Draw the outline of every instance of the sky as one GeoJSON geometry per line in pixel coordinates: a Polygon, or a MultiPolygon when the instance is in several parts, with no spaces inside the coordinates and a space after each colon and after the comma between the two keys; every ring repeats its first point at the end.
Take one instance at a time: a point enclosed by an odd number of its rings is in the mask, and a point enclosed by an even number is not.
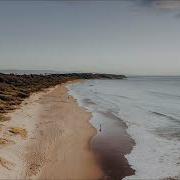
{"type": "Polygon", "coordinates": [[[53,70],[67,72],[73,71],[88,72],[96,72],[113,73],[131,75],[180,75],[180,0],[144,0],[94,1],[59,1],[34,1],[6,1],[0,0],[0,69],[18,69],[53,70]]]}

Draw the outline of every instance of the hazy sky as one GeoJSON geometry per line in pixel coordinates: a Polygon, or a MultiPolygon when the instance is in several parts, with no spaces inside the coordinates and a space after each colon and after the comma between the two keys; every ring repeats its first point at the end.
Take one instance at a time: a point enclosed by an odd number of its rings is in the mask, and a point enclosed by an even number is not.
{"type": "Polygon", "coordinates": [[[99,72],[133,74],[145,74],[180,75],[180,1],[166,0],[152,1],[154,0],[141,0],[107,1],[67,1],[43,1],[39,2],[33,1],[0,1],[0,69],[47,69],[65,71],[99,72]]]}

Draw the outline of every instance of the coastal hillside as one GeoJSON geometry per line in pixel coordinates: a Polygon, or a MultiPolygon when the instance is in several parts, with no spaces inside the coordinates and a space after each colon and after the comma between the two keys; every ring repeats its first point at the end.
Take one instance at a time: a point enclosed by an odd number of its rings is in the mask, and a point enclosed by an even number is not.
{"type": "Polygon", "coordinates": [[[7,74],[0,74],[0,121],[5,121],[6,119],[2,114],[14,109],[26,98],[30,96],[31,93],[39,91],[45,88],[47,88],[52,87],[58,84],[64,83],[71,80],[80,79],[120,79],[127,78],[123,75],[105,74],[104,74],[82,73],[73,73],[69,74],[58,74],[38,75],[34,74],[28,75],[7,74]]]}

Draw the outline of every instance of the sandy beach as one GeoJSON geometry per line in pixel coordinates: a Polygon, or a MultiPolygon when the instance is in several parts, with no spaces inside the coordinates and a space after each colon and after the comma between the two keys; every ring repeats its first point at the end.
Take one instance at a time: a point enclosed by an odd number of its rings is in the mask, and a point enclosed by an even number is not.
{"type": "Polygon", "coordinates": [[[1,157],[0,161],[1,165],[0,172],[2,179],[79,179],[100,179],[102,176],[102,172],[97,163],[94,155],[90,149],[89,142],[96,133],[96,131],[89,122],[91,114],[84,109],[78,106],[77,102],[72,97],[68,95],[68,91],[65,85],[57,85],[56,87],[47,89],[43,91],[32,95],[22,103],[20,108],[9,114],[10,120],[3,123],[1,123],[1,135],[6,141],[0,145],[0,151],[1,157]]]}

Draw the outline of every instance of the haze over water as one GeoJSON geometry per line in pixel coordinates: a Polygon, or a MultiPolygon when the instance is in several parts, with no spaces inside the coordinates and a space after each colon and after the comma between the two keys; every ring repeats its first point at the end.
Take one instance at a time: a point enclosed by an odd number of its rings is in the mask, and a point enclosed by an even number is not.
{"type": "Polygon", "coordinates": [[[24,69],[68,71],[121,73],[123,74],[168,75],[179,75],[180,63],[179,46],[180,48],[180,0],[124,0],[120,1],[32,1],[0,1],[0,69],[24,69]]]}

